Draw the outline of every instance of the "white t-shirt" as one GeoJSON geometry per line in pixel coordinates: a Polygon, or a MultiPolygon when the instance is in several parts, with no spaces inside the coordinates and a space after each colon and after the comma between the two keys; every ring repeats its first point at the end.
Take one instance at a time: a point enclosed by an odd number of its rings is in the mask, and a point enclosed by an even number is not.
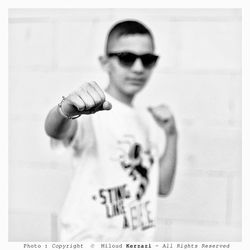
{"type": "Polygon", "coordinates": [[[112,104],[112,110],[98,112],[92,115],[83,115],[77,119],[78,125],[76,135],[69,146],[72,150],[74,170],[74,174],[70,189],[60,215],[60,241],[153,241],[156,222],[156,207],[159,183],[158,182],[159,160],[163,152],[165,144],[165,137],[163,133],[147,110],[139,110],[128,106],[116,100],[107,94],[107,98],[112,104]]]}

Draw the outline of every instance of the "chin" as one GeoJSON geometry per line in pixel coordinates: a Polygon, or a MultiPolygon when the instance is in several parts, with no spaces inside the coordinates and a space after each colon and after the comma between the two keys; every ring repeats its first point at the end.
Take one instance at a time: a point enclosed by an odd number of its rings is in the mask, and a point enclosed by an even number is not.
{"type": "Polygon", "coordinates": [[[134,96],[138,94],[142,89],[143,88],[135,88],[137,89],[132,89],[125,91],[125,92],[127,96],[134,96]]]}

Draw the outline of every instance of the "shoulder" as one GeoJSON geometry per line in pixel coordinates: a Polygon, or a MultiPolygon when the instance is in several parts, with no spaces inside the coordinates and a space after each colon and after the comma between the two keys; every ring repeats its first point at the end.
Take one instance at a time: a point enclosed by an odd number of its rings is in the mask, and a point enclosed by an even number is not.
{"type": "Polygon", "coordinates": [[[140,116],[148,126],[152,126],[156,125],[156,124],[151,114],[148,109],[149,108],[141,107],[137,107],[136,110],[138,114],[139,118],[140,116]]]}

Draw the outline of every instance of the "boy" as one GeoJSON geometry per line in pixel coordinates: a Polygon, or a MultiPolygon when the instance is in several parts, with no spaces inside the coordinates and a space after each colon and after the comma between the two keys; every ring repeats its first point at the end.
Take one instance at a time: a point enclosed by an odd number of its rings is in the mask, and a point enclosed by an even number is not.
{"type": "Polygon", "coordinates": [[[45,130],[50,137],[60,140],[67,147],[71,149],[75,167],[75,172],[69,192],[60,217],[61,231],[61,240],[66,241],[152,241],[156,222],[155,218],[157,195],[167,195],[171,188],[175,171],[176,158],[177,135],[174,118],[167,107],[163,105],[145,110],[139,110],[133,106],[133,101],[136,95],[144,87],[150,76],[158,58],[154,53],[154,41],[151,32],[143,25],[136,21],[126,21],[116,24],[110,31],[107,39],[105,55],[99,58],[102,66],[109,76],[109,83],[107,88],[104,92],[95,82],[86,82],[70,94],[48,113],[45,124],[45,130]]]}

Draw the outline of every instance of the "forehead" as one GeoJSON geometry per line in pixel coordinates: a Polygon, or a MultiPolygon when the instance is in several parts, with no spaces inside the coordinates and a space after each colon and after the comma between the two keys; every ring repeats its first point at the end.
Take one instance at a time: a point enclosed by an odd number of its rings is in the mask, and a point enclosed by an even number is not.
{"type": "Polygon", "coordinates": [[[120,38],[114,37],[110,42],[109,47],[109,51],[112,52],[127,51],[137,53],[152,53],[154,50],[153,43],[151,37],[148,35],[144,35],[136,34],[134,35],[126,35],[119,37],[120,38]]]}

